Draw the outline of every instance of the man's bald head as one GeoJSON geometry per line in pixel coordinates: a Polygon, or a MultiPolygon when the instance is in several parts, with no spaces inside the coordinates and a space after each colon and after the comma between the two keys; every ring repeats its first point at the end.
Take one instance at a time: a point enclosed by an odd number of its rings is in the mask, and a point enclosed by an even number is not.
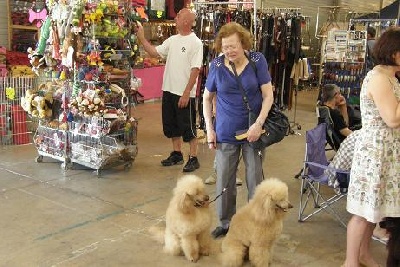
{"type": "Polygon", "coordinates": [[[183,35],[191,33],[191,30],[196,18],[196,15],[188,8],[184,8],[180,10],[175,18],[175,20],[178,32],[183,35]]]}
{"type": "Polygon", "coordinates": [[[193,12],[188,8],[184,8],[182,9],[181,9],[179,13],[181,13],[184,19],[188,21],[189,22],[193,23],[195,21],[196,17],[195,13],[193,12]]]}

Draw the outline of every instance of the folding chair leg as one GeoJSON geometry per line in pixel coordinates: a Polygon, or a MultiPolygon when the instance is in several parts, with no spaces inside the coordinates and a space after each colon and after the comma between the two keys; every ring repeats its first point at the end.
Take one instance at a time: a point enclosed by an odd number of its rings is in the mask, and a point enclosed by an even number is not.
{"type": "Polygon", "coordinates": [[[303,222],[307,220],[314,215],[318,214],[322,211],[325,211],[330,214],[339,221],[342,226],[346,228],[346,224],[341,217],[331,205],[338,201],[346,195],[335,195],[330,198],[326,199],[319,193],[320,188],[320,184],[316,182],[312,181],[306,181],[303,178],[301,188],[301,194],[299,211],[298,220],[299,222],[303,222]],[[310,198],[312,198],[314,209],[315,210],[307,215],[304,214],[310,198]]]}

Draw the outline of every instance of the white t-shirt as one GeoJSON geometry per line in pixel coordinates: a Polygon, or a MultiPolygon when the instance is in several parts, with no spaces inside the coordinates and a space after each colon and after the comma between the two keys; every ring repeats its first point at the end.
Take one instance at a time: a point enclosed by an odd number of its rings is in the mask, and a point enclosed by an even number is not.
{"type": "MultiPolygon", "coordinates": [[[[156,47],[157,52],[161,57],[166,58],[166,64],[163,79],[163,91],[167,91],[180,96],[182,95],[189,80],[190,74],[192,68],[200,68],[202,63],[203,55],[203,45],[200,39],[193,33],[185,36],[179,35],[181,34],[174,35],[165,40],[162,44],[156,47]]],[[[196,83],[190,93],[190,97],[195,97],[196,93],[196,83]]]]}

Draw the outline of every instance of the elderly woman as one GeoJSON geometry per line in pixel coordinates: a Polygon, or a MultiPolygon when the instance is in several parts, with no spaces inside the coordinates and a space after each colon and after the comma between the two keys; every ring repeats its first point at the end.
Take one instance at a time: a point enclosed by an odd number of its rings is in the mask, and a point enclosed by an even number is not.
{"type": "Polygon", "coordinates": [[[343,267],[357,267],[361,264],[368,267],[379,266],[372,256],[369,247],[373,230],[376,224],[386,217],[400,217],[400,99],[400,85],[395,75],[400,69],[400,27],[389,29],[381,35],[374,47],[373,54],[376,65],[365,77],[360,94],[360,104],[363,127],[359,132],[359,136],[355,146],[347,199],[347,210],[353,215],[348,224],[347,233],[347,244],[346,259],[343,267]]]}
{"type": "Polygon", "coordinates": [[[262,126],[267,116],[273,102],[273,94],[270,75],[265,57],[260,52],[249,52],[252,46],[252,37],[249,31],[237,23],[231,22],[223,26],[218,33],[215,42],[216,53],[223,53],[219,57],[215,58],[211,64],[203,97],[203,106],[206,125],[208,144],[210,149],[216,149],[217,192],[222,192],[223,188],[227,187],[226,191],[217,201],[217,209],[220,225],[211,233],[216,238],[223,236],[228,232],[230,221],[236,210],[236,188],[235,184],[236,170],[239,163],[240,155],[242,153],[246,171],[246,181],[249,199],[253,196],[255,188],[263,179],[262,168],[262,158],[259,154],[259,151],[252,148],[248,143],[258,140],[262,132],[262,126]],[[249,112],[243,100],[242,91],[239,85],[239,80],[244,90],[251,110],[258,115],[254,124],[249,125],[249,112]],[[247,136],[247,140],[236,140],[235,136],[237,132],[245,129],[247,136]],[[212,100],[216,95],[216,119],[214,124],[212,118],[212,100]],[[235,71],[239,78],[238,82],[235,71]]]}

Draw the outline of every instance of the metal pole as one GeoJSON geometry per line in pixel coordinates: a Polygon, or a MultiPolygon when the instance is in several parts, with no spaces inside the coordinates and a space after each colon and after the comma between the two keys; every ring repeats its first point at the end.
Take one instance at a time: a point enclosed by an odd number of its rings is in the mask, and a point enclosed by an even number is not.
{"type": "Polygon", "coordinates": [[[398,12],[397,19],[397,23],[395,24],[398,24],[400,17],[400,1],[399,0],[397,1],[398,7],[398,12]]]}

